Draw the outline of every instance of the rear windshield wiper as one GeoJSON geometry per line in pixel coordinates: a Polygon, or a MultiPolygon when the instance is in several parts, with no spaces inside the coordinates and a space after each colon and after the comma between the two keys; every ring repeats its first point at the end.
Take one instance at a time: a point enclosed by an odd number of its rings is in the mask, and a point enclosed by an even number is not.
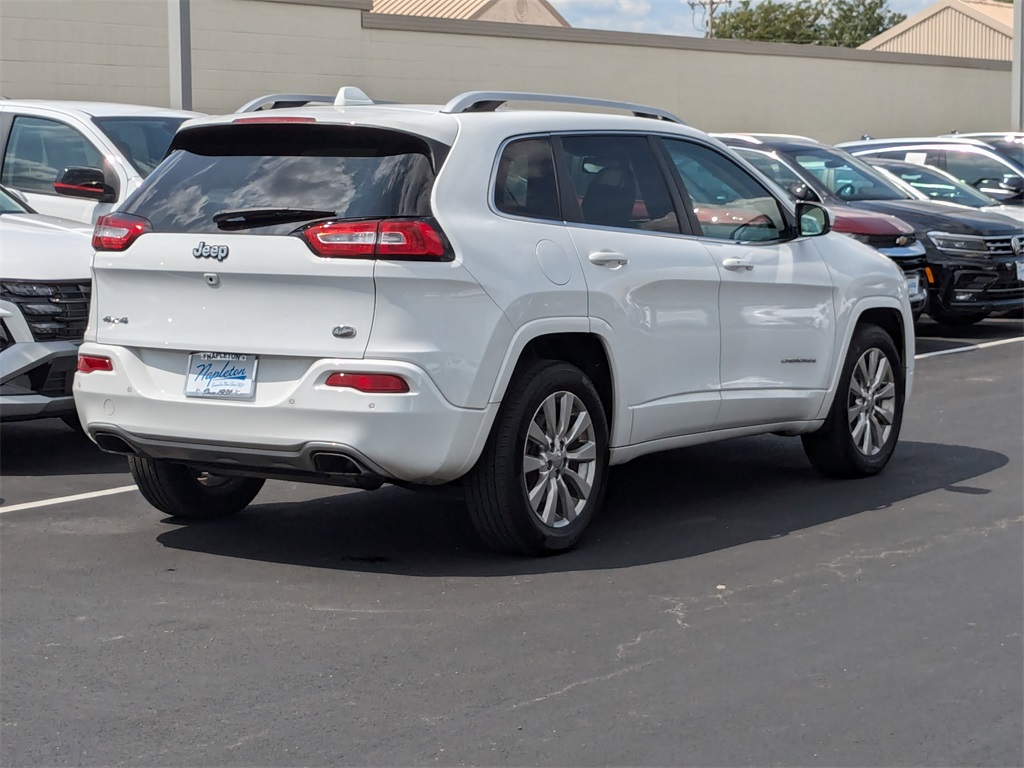
{"type": "Polygon", "coordinates": [[[222,230],[238,230],[272,225],[316,220],[335,216],[337,212],[330,210],[283,208],[254,208],[250,209],[227,210],[216,213],[211,219],[222,230]]]}

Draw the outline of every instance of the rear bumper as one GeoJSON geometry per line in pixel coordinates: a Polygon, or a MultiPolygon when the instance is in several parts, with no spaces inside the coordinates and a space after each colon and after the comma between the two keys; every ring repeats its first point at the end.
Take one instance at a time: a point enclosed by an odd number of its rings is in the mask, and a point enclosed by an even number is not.
{"type": "Polygon", "coordinates": [[[480,409],[457,408],[446,401],[425,371],[411,364],[385,360],[309,360],[261,358],[255,398],[249,402],[184,397],[183,390],[187,353],[167,352],[147,355],[147,363],[131,348],[86,343],[81,352],[112,358],[114,371],[76,375],[74,391],[77,408],[87,434],[102,447],[126,451],[109,437],[120,439],[137,455],[265,476],[338,483],[341,475],[354,474],[365,476],[370,486],[377,479],[436,485],[459,478],[471,468],[480,454],[498,405],[480,409]],[[323,383],[331,372],[385,372],[402,376],[411,386],[407,394],[370,394],[327,386],[323,383]],[[359,472],[335,471],[348,469],[346,458],[359,468],[359,472]],[[320,453],[337,457],[324,463],[320,453]]]}

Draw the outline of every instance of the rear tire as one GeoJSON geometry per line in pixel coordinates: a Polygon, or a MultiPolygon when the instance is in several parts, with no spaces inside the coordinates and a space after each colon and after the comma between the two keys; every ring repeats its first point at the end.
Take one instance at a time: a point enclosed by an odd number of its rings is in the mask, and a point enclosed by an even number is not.
{"type": "Polygon", "coordinates": [[[606,413],[593,383],[581,370],[565,362],[538,360],[523,371],[510,384],[483,453],[466,480],[466,495],[472,522],[482,540],[493,549],[511,554],[541,556],[569,550],[577,543],[602,506],[608,461],[608,431],[606,413]]]}
{"type": "Polygon", "coordinates": [[[141,493],[152,506],[164,513],[185,520],[200,521],[217,519],[234,515],[249,505],[259,492],[266,481],[258,478],[230,477],[202,472],[185,465],[133,456],[129,456],[128,460],[131,473],[141,493]]]}
{"type": "Polygon", "coordinates": [[[824,424],[817,432],[802,436],[804,451],[813,466],[827,476],[839,478],[858,478],[876,474],[884,468],[895,449],[902,422],[905,394],[905,372],[896,347],[888,333],[878,326],[867,324],[858,326],[854,333],[832,405],[824,424]]]}
{"type": "Polygon", "coordinates": [[[84,435],[84,428],[77,413],[69,413],[60,417],[65,425],[80,435],[84,435]]]}

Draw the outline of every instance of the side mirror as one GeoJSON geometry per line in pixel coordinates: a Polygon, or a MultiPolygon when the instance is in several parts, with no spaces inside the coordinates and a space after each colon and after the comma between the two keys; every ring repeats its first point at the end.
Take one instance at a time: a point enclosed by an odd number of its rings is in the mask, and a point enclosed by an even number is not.
{"type": "Polygon", "coordinates": [[[1017,193],[1024,192],[1024,177],[1014,174],[1004,174],[1004,175],[999,185],[1006,189],[1017,193]]]}
{"type": "Polygon", "coordinates": [[[797,200],[808,201],[812,201],[816,200],[816,196],[809,186],[801,182],[793,182],[787,187],[787,191],[797,200]]]}
{"type": "Polygon", "coordinates": [[[90,199],[99,202],[116,202],[116,192],[112,186],[108,184],[102,170],[94,167],[67,167],[54,183],[54,188],[58,195],[90,199]]]}
{"type": "Polygon", "coordinates": [[[832,217],[826,208],[818,204],[809,202],[799,202],[795,205],[799,236],[805,237],[825,235],[832,230],[832,217]]]}

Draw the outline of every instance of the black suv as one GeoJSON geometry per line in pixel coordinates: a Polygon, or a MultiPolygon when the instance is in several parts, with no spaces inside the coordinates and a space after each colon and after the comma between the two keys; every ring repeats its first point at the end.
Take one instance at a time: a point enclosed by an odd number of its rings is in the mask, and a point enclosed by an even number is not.
{"type": "Polygon", "coordinates": [[[961,326],[976,323],[995,311],[1024,308],[1024,234],[1011,218],[937,202],[907,199],[906,193],[864,162],[846,152],[804,137],[739,134],[720,134],[718,138],[750,160],[758,153],[777,159],[776,167],[785,166],[785,175],[773,179],[800,200],[818,201],[831,206],[839,204],[894,215],[910,224],[926,250],[929,295],[927,313],[939,323],[961,326]],[[792,184],[793,173],[802,183],[792,184]]]}

